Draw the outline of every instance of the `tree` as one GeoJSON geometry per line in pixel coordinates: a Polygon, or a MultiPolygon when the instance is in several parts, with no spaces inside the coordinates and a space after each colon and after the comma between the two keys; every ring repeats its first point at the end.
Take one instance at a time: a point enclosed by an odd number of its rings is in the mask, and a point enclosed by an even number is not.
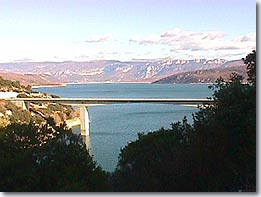
{"type": "Polygon", "coordinates": [[[243,78],[235,74],[233,74],[230,82],[225,82],[221,79],[217,81],[217,84],[213,87],[215,91],[213,97],[214,101],[214,105],[200,110],[194,117],[194,124],[193,126],[197,134],[194,141],[200,162],[203,170],[199,169],[203,181],[211,191],[255,191],[256,157],[256,117],[255,88],[250,85],[241,84],[243,78]]]}
{"type": "Polygon", "coordinates": [[[36,126],[32,124],[12,124],[0,130],[0,173],[1,177],[0,182],[0,190],[3,191],[13,192],[22,191],[26,192],[33,191],[42,192],[46,191],[50,192],[65,191],[108,191],[109,189],[108,176],[93,160],[89,154],[83,141],[80,136],[75,135],[63,125],[53,130],[48,124],[41,127],[36,126]]]}
{"type": "Polygon", "coordinates": [[[242,59],[247,66],[248,72],[247,71],[248,75],[248,81],[253,84],[255,85],[256,83],[256,51],[254,50],[253,49],[252,53],[251,53],[246,56],[247,57],[242,59]]]}

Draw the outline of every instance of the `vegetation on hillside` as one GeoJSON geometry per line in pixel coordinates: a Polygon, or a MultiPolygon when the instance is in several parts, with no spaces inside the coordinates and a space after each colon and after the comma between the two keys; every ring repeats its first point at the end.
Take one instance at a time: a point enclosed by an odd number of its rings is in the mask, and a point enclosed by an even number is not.
{"type": "MultiPolygon", "coordinates": [[[[72,119],[78,116],[78,113],[74,111],[74,109],[70,105],[54,104],[47,102],[46,103],[32,102],[30,104],[30,110],[24,110],[20,107],[16,106],[16,104],[9,101],[0,100],[0,127],[6,126],[12,123],[27,123],[32,122],[36,124],[42,124],[46,123],[45,118],[52,117],[57,124],[58,125],[63,122],[69,119],[72,119]]],[[[0,77],[0,91],[7,92],[15,92],[19,93],[17,97],[20,98],[31,98],[35,97],[46,98],[55,98],[59,97],[55,95],[50,95],[46,93],[42,93],[38,92],[32,90],[30,86],[26,87],[22,85],[18,81],[14,81],[6,80],[0,77]]]]}
{"type": "Polygon", "coordinates": [[[28,93],[32,92],[31,87],[31,86],[27,85],[29,86],[24,86],[19,83],[21,82],[8,80],[3,79],[0,75],[0,92],[19,92],[17,93],[24,92],[28,93]]]}
{"type": "Polygon", "coordinates": [[[29,124],[31,122],[35,124],[40,124],[45,121],[44,120],[41,116],[37,114],[33,114],[33,115],[27,110],[23,110],[23,109],[17,106],[9,101],[0,100],[0,127],[4,127],[13,123],[29,124]]]}

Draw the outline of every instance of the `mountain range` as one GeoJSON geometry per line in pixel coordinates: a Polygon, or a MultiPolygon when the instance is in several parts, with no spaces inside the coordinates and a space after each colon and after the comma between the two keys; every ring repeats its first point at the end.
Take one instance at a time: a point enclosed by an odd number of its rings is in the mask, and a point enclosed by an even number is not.
{"type": "Polygon", "coordinates": [[[153,83],[158,83],[162,84],[167,83],[214,83],[217,79],[221,77],[225,80],[229,80],[230,77],[232,73],[236,73],[242,76],[243,76],[243,82],[246,83],[247,81],[246,79],[248,78],[246,70],[247,70],[247,66],[245,65],[241,65],[239,66],[219,67],[219,68],[204,70],[199,70],[175,74],[165,78],[163,78],[159,80],[154,81],[153,83]]]}
{"type": "MultiPolygon", "coordinates": [[[[233,68],[242,70],[244,65],[242,60],[229,61],[222,59],[214,59],[210,60],[204,59],[186,60],[167,58],[161,59],[140,59],[130,61],[104,60],[81,62],[70,61],[62,62],[28,62],[6,63],[0,63],[0,76],[3,75],[10,77],[11,72],[14,76],[12,77],[18,80],[20,76],[24,83],[39,85],[66,83],[80,83],[103,82],[147,82],[149,83],[157,81],[163,78],[191,72],[200,71],[223,69],[223,72],[230,72],[232,67],[233,68]]],[[[204,81],[192,81],[195,82],[206,82],[204,81]]],[[[207,76],[207,72],[202,72],[205,73],[205,77],[207,76]]]]}

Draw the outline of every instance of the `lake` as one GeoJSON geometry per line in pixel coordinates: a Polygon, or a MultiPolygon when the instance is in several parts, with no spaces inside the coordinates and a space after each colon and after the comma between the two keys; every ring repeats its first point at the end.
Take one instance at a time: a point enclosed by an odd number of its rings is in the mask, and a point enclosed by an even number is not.
{"type": "MultiPolygon", "coordinates": [[[[156,131],[162,127],[169,128],[170,124],[182,120],[185,115],[191,124],[192,122],[192,114],[199,110],[196,108],[186,106],[170,104],[119,104],[95,106],[88,108],[90,116],[90,136],[85,138],[86,143],[89,148],[92,155],[99,165],[105,170],[112,172],[115,168],[117,164],[120,149],[127,145],[131,141],[137,139],[137,133],[142,132],[147,133],[151,131],[156,131]]],[[[35,88],[34,90],[56,95],[61,97],[90,98],[205,98],[211,96],[213,92],[208,88],[209,84],[161,84],[129,83],[98,83],[94,84],[74,84],[61,87],[49,87],[35,88]]],[[[76,127],[72,131],[78,134],[80,133],[80,128],[76,127]]]]}

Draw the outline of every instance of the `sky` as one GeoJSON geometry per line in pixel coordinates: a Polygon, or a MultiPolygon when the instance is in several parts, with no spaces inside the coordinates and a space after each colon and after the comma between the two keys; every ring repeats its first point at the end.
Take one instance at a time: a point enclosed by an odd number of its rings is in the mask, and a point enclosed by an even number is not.
{"type": "Polygon", "coordinates": [[[176,59],[208,59],[221,58],[229,60],[240,59],[256,48],[256,1],[251,0],[126,0],[27,0],[0,0],[0,62],[43,61],[65,61],[116,60],[127,61],[135,59],[153,59],[170,57],[176,59]]]}

